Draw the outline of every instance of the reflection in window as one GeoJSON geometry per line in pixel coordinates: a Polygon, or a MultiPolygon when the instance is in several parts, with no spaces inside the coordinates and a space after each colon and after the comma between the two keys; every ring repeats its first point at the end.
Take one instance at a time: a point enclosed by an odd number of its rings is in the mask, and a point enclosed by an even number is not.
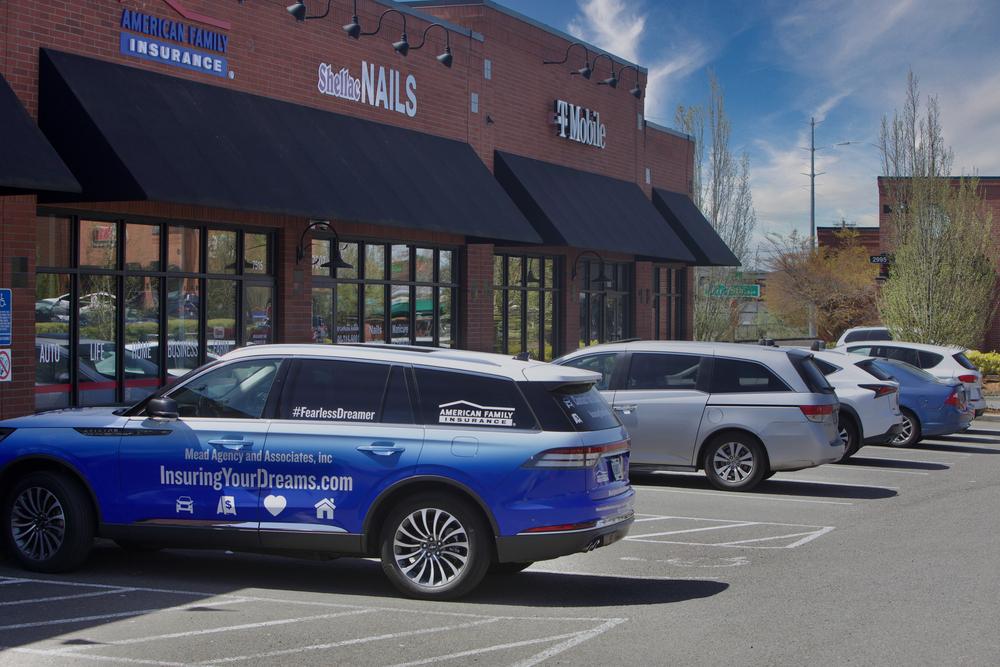
{"type": "Polygon", "coordinates": [[[270,236],[262,233],[245,233],[244,238],[244,261],[243,272],[247,274],[262,275],[271,273],[270,262],[270,236]]]}
{"type": "Polygon", "coordinates": [[[330,265],[329,267],[330,258],[331,240],[327,239],[313,239],[311,252],[312,264],[312,275],[328,275],[330,271],[330,265]]]}
{"type": "Polygon", "coordinates": [[[237,240],[236,232],[221,230],[209,230],[207,238],[207,272],[215,274],[232,274],[237,272],[236,244],[237,240]]]}
{"type": "Polygon", "coordinates": [[[358,298],[359,286],[355,284],[341,284],[336,287],[337,302],[336,307],[337,317],[336,338],[337,343],[355,343],[360,341],[359,303],[358,298]]]}
{"type": "Polygon", "coordinates": [[[584,346],[629,338],[631,330],[631,266],[623,263],[600,262],[583,258],[578,264],[577,284],[579,285],[580,325],[580,347],[584,346]]]}
{"type": "Polygon", "coordinates": [[[168,243],[167,266],[168,270],[189,273],[197,273],[200,269],[200,229],[196,228],[169,226],[168,243]]]}
{"type": "Polygon", "coordinates": [[[111,222],[82,220],[78,223],[80,228],[79,245],[79,267],[86,268],[113,269],[117,268],[117,223],[111,222]]]}
{"type": "Polygon", "coordinates": [[[57,267],[64,268],[70,266],[72,250],[71,235],[71,219],[65,217],[49,216],[39,216],[36,221],[37,234],[36,247],[36,267],[57,267]]]}
{"type": "Polygon", "coordinates": [[[156,225],[126,224],[126,270],[135,271],[160,271],[160,227],[156,225]]]}
{"type": "Polygon", "coordinates": [[[555,307],[557,291],[555,283],[554,258],[499,254],[494,256],[494,301],[495,351],[503,354],[516,355],[527,351],[533,359],[551,360],[556,356],[555,307]]]}
{"type": "Polygon", "coordinates": [[[365,341],[378,343],[385,342],[385,288],[381,285],[368,285],[364,288],[365,298],[365,341]]]}
{"type": "Polygon", "coordinates": [[[323,344],[332,342],[334,323],[332,315],[333,303],[333,288],[313,288],[312,293],[312,342],[323,344]]]}
{"type": "Polygon", "coordinates": [[[167,297],[166,301],[167,321],[167,332],[166,369],[169,376],[176,377],[199,365],[199,326],[200,280],[193,278],[171,278],[166,280],[167,297]]]}
{"type": "Polygon", "coordinates": [[[126,276],[125,281],[125,299],[126,317],[124,342],[126,351],[124,372],[125,402],[135,402],[152,393],[160,384],[159,380],[160,278],[148,276],[126,276]]]}
{"type": "Polygon", "coordinates": [[[99,275],[84,275],[80,277],[81,295],[76,313],[79,325],[79,355],[78,364],[80,405],[107,405],[117,402],[117,379],[115,354],[117,347],[116,298],[114,294],[116,280],[115,276],[99,275]]]}
{"type": "Polygon", "coordinates": [[[230,363],[200,375],[170,393],[169,397],[177,401],[180,418],[224,418],[229,419],[260,418],[265,405],[280,362],[272,359],[254,359],[246,361],[230,363]]]}
{"type": "Polygon", "coordinates": [[[70,276],[66,274],[39,274],[36,279],[35,326],[36,376],[35,385],[35,410],[44,410],[70,406],[71,391],[69,342],[70,336],[70,276]]]}
{"type": "Polygon", "coordinates": [[[686,273],[684,269],[674,269],[658,266],[653,269],[653,302],[654,338],[661,340],[677,340],[685,338],[685,330],[684,326],[685,318],[684,286],[686,273]]]}
{"type": "Polygon", "coordinates": [[[244,321],[245,330],[244,339],[247,345],[269,344],[273,341],[272,323],[273,295],[273,290],[272,286],[250,285],[245,287],[244,321]]]}
{"type": "Polygon", "coordinates": [[[237,282],[230,280],[207,280],[207,293],[208,299],[206,317],[206,361],[212,361],[236,348],[237,340],[236,308],[237,304],[237,282]]]}

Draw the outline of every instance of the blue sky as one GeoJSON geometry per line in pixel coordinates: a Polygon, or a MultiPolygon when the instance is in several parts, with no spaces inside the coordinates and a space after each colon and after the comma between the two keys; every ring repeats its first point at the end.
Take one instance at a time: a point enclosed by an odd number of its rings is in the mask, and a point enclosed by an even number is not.
{"type": "Polygon", "coordinates": [[[768,232],[808,231],[809,200],[808,179],[799,173],[808,171],[808,122],[811,115],[824,122],[816,126],[818,147],[854,140],[861,143],[817,152],[817,171],[827,172],[817,179],[817,225],[835,224],[842,219],[861,225],[877,224],[876,178],[880,168],[878,150],[864,142],[876,143],[881,118],[901,106],[908,69],[914,69],[923,92],[939,96],[946,140],[955,150],[955,172],[1000,175],[1000,6],[999,0],[806,0],[801,2],[708,0],[496,0],[501,4],[649,68],[651,78],[646,103],[647,117],[672,128],[677,104],[702,104],[707,96],[708,70],[714,70],[723,87],[733,130],[732,147],[750,154],[759,237],[768,232]]]}

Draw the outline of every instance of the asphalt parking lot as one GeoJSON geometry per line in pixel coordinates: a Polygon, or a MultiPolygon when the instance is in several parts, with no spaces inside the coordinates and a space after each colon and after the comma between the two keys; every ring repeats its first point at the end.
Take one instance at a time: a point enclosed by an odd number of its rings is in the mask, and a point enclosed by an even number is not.
{"type": "Polygon", "coordinates": [[[1000,422],[978,420],[967,433],[928,440],[913,449],[865,447],[852,463],[777,475],[750,494],[713,491],[701,475],[666,474],[634,477],[639,515],[628,539],[605,549],[538,564],[518,575],[490,577],[473,595],[456,603],[426,603],[398,598],[375,562],[366,560],[304,561],[269,556],[176,550],[134,555],[102,542],[83,569],[70,576],[36,576],[2,562],[0,573],[0,665],[127,664],[158,665],[238,665],[609,664],[996,664],[1000,649],[996,604],[1000,587],[997,565],[1000,547],[1000,422]]]}

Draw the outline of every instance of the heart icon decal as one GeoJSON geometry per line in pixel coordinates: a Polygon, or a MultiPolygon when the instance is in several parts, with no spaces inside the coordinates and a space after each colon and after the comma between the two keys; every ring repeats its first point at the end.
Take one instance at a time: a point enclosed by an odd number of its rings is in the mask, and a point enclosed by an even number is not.
{"type": "Polygon", "coordinates": [[[264,498],[264,506],[271,515],[276,517],[285,509],[287,504],[285,496],[279,496],[269,495],[264,498]]]}

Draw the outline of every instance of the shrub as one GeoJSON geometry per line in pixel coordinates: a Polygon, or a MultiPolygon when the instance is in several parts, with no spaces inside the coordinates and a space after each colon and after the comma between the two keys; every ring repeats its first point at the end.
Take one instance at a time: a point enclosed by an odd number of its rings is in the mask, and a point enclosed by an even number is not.
{"type": "Polygon", "coordinates": [[[989,352],[982,352],[973,350],[969,350],[966,355],[971,362],[985,375],[1000,375],[1000,352],[993,351],[989,352]]]}

